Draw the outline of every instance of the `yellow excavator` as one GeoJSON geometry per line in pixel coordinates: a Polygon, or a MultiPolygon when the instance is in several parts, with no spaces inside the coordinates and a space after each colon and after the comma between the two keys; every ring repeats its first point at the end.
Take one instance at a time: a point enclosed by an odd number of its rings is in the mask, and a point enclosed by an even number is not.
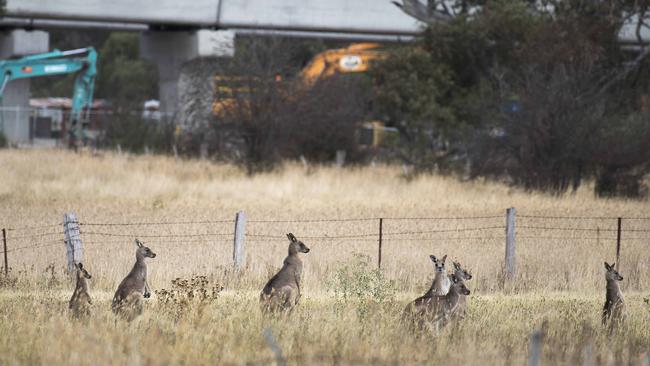
{"type": "MultiPolygon", "coordinates": [[[[299,72],[299,81],[306,87],[311,87],[319,81],[338,74],[361,73],[368,71],[371,66],[372,61],[385,57],[385,53],[380,49],[381,45],[376,43],[355,43],[345,48],[331,49],[322,52],[314,56],[306,66],[299,72]]],[[[220,76],[215,76],[216,91],[219,97],[213,104],[213,114],[217,117],[235,105],[235,99],[228,96],[245,95],[249,90],[243,79],[235,76],[220,76]]],[[[376,147],[381,143],[385,127],[382,121],[371,121],[362,123],[361,139],[360,144],[376,147]]],[[[276,81],[281,81],[281,76],[276,76],[276,81]]]]}

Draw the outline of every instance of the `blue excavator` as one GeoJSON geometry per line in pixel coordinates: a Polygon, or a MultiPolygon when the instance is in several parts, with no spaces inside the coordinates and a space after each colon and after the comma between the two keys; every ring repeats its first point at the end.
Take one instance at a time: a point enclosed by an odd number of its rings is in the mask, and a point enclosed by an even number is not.
{"type": "Polygon", "coordinates": [[[97,53],[93,47],[64,51],[56,50],[46,53],[27,56],[19,59],[0,60],[0,102],[7,85],[11,80],[77,73],[74,85],[70,118],[68,127],[69,145],[75,148],[81,144],[83,139],[83,125],[87,122],[92,105],[95,80],[97,73],[97,53]]]}

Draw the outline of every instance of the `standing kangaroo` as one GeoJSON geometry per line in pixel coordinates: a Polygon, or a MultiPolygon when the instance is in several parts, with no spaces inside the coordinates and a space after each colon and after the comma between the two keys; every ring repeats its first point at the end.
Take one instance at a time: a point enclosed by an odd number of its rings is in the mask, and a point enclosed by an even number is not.
{"type": "Polygon", "coordinates": [[[88,291],[88,287],[86,279],[91,279],[92,276],[87,272],[82,263],[75,263],[76,273],[76,286],[69,303],[69,307],[72,311],[73,316],[76,318],[87,318],[90,314],[90,305],[93,305],[88,291]]]}
{"type": "MultiPolygon", "coordinates": [[[[454,270],[454,275],[463,281],[467,281],[472,279],[472,275],[466,270],[462,268],[461,264],[457,262],[453,262],[454,270]]],[[[464,319],[467,311],[467,296],[461,293],[458,302],[458,308],[456,312],[456,316],[460,319],[464,319]]]]}
{"type": "Polygon", "coordinates": [[[264,310],[268,311],[285,310],[289,309],[298,304],[301,296],[300,284],[303,266],[302,262],[298,254],[301,253],[308,253],[310,250],[304,243],[300,241],[290,232],[287,236],[290,242],[288,250],[288,256],[284,259],[283,266],[278,273],[273,276],[267,283],[260,294],[260,301],[264,310]]]}
{"type": "Polygon", "coordinates": [[[619,282],[623,280],[623,278],[615,268],[615,264],[610,265],[606,262],[604,263],[606,270],[606,300],[603,308],[602,321],[603,325],[606,325],[607,321],[610,321],[609,329],[611,333],[615,326],[623,326],[626,316],[626,307],[623,295],[620,289],[619,282]]]}
{"type": "Polygon", "coordinates": [[[444,296],[449,292],[451,285],[451,281],[449,277],[446,272],[445,263],[447,256],[448,255],[444,255],[441,260],[437,258],[433,255],[430,255],[430,259],[431,259],[434,265],[435,269],[435,275],[433,283],[431,288],[429,292],[433,291],[432,295],[440,296],[444,296]]]}
{"type": "Polygon", "coordinates": [[[150,289],[147,280],[147,266],[144,258],[155,258],[157,255],[137,239],[134,240],[137,246],[136,255],[136,262],[132,269],[119,285],[112,301],[112,311],[117,315],[121,316],[128,321],[132,321],[136,317],[142,313],[142,297],[146,298],[150,298],[150,289]]]}
{"type": "Polygon", "coordinates": [[[403,312],[402,319],[406,320],[417,329],[421,330],[426,327],[430,327],[437,332],[448,323],[450,317],[454,315],[457,310],[460,297],[470,295],[470,291],[465,285],[462,279],[453,274],[450,277],[452,284],[447,294],[443,296],[433,295],[433,285],[428,292],[407,305],[403,312]]]}

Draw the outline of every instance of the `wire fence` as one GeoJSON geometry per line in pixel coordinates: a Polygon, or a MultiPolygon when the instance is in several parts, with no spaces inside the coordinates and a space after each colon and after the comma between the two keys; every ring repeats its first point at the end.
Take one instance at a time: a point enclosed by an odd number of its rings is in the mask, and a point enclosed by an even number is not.
{"type": "MultiPolygon", "coordinates": [[[[292,232],[300,239],[311,245],[330,247],[334,250],[341,245],[365,250],[368,254],[378,256],[378,266],[381,267],[382,247],[419,246],[427,249],[439,243],[464,243],[478,247],[487,243],[505,243],[508,236],[506,221],[507,217],[501,214],[482,215],[414,217],[308,218],[292,219],[251,219],[246,222],[246,229],[243,237],[249,254],[260,256],[279,245],[286,245],[286,233],[292,232]]],[[[129,243],[138,238],[144,241],[179,249],[219,243],[225,251],[229,245],[237,245],[235,220],[226,218],[214,220],[176,220],[126,221],[78,220],[79,236],[86,250],[94,251],[129,243]]],[[[542,241],[548,245],[567,247],[578,245],[590,245],[597,247],[604,245],[615,245],[617,258],[620,254],[621,243],[649,245],[650,241],[650,217],[578,216],[520,214],[516,216],[516,225],[511,229],[519,247],[542,241]]],[[[63,222],[54,222],[35,225],[6,227],[3,231],[4,272],[8,272],[8,254],[43,249],[60,245],[63,253],[67,245],[63,222]]]]}

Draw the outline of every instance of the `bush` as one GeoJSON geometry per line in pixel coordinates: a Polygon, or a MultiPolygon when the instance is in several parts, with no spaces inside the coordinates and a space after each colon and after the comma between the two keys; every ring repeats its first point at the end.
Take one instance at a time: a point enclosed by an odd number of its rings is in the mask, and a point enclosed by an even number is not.
{"type": "Polygon", "coordinates": [[[372,309],[378,306],[383,307],[387,307],[394,303],[396,290],[394,281],[387,279],[379,269],[374,269],[369,256],[355,253],[351,262],[337,271],[332,280],[328,281],[328,287],[334,294],[336,304],[340,308],[348,305],[352,305],[356,307],[357,315],[361,320],[366,320],[372,309]]]}
{"type": "Polygon", "coordinates": [[[106,143],[111,146],[115,146],[120,145],[122,148],[132,152],[140,153],[144,151],[145,146],[153,151],[166,152],[171,151],[174,141],[174,124],[164,121],[143,120],[140,116],[129,113],[117,114],[106,128],[106,143]]]}
{"type": "Polygon", "coordinates": [[[8,147],[8,140],[3,132],[0,132],[0,148],[4,148],[8,147]]]}

